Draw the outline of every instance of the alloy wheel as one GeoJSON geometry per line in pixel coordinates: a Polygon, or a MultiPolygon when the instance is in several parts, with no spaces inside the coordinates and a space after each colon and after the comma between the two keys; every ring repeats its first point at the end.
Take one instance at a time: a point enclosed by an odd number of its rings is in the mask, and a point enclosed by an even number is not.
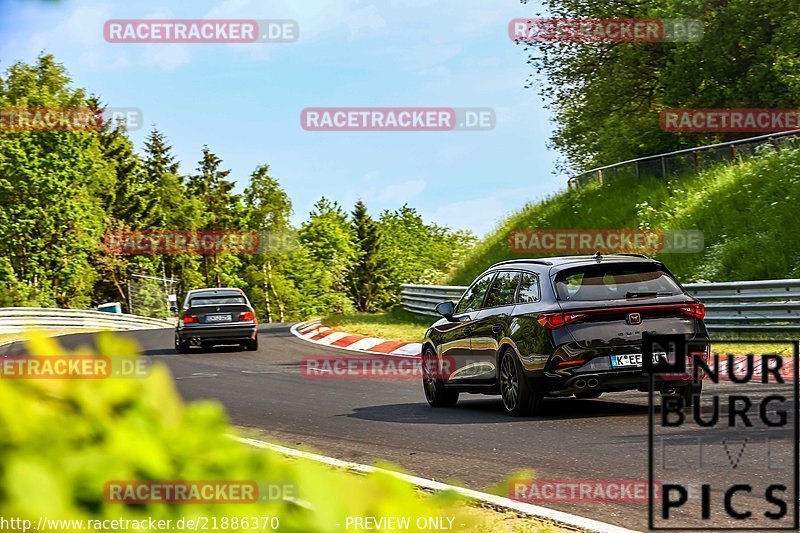
{"type": "Polygon", "coordinates": [[[505,408],[510,411],[516,407],[519,397],[519,378],[517,369],[511,356],[507,352],[503,357],[501,368],[500,382],[501,390],[501,394],[505,408]]]}

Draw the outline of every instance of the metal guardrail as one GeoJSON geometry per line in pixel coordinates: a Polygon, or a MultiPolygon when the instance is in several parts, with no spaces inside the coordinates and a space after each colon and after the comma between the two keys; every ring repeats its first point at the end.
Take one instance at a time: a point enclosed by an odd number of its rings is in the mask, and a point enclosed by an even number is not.
{"type": "Polygon", "coordinates": [[[800,147],[800,129],[725,142],[634,159],[592,169],[574,176],[568,180],[569,189],[576,189],[592,182],[604,183],[622,177],[651,177],[665,179],[689,172],[698,172],[702,169],[723,162],[730,162],[751,157],[757,154],[759,146],[769,144],[778,149],[785,147],[800,147]]]}
{"type": "MultiPolygon", "coordinates": [[[[800,279],[685,284],[684,287],[688,293],[702,301],[706,307],[706,324],[709,330],[719,332],[759,332],[796,333],[800,332],[800,279]]],[[[447,300],[458,300],[467,288],[463,286],[432,286],[404,284],[401,291],[401,301],[404,308],[413,313],[431,316],[439,316],[434,310],[436,303],[447,300]]]]}
{"type": "Polygon", "coordinates": [[[169,328],[175,325],[170,321],[134,315],[110,313],[91,310],[85,310],[49,308],[13,307],[11,308],[0,308],[0,333],[13,333],[28,329],[53,329],[76,328],[122,330],[131,330],[169,328]]]}

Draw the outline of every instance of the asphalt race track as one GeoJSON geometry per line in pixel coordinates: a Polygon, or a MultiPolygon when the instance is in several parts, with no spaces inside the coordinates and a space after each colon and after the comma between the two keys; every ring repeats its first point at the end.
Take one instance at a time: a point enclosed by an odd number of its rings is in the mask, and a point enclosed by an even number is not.
{"type": "MultiPolygon", "coordinates": [[[[647,394],[637,392],[608,394],[596,400],[553,399],[546,402],[546,414],[518,420],[504,414],[499,396],[462,395],[456,409],[432,409],[426,404],[419,380],[311,379],[300,374],[300,360],[305,356],[348,355],[346,351],[322,348],[292,336],[289,324],[260,326],[260,349],[256,353],[223,347],[178,356],[172,347],[172,330],[154,330],[125,333],[136,338],[149,360],[163,362],[172,370],[179,391],[186,400],[215,399],[224,403],[234,424],[261,429],[267,439],[289,446],[307,448],[341,459],[363,463],[388,460],[416,475],[440,481],[453,481],[482,491],[498,483],[516,470],[534,469],[538,479],[600,480],[647,479],[647,394]]],[[[647,505],[643,503],[540,504],[633,529],[647,529],[647,505]]],[[[737,505],[761,513],[765,508],[762,494],[736,496],[737,505]]],[[[60,337],[68,348],[92,342],[90,333],[60,337]]],[[[719,467],[711,476],[705,471],[702,481],[726,486],[726,468],[719,467]]],[[[712,518],[721,526],[723,511],[718,494],[712,508],[712,518]]],[[[0,348],[1,353],[20,353],[20,344],[0,348]]],[[[790,424],[781,437],[789,442],[794,432],[790,424]]],[[[677,475],[693,466],[676,466],[677,475]]]]}

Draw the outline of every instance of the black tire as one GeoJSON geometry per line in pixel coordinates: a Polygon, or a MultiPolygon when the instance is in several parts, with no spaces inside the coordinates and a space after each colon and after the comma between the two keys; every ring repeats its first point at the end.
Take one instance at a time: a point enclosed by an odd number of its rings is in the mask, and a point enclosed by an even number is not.
{"type": "Polygon", "coordinates": [[[694,407],[701,396],[702,392],[702,382],[696,384],[692,383],[684,386],[676,387],[670,389],[666,389],[661,391],[662,396],[676,396],[681,398],[685,409],[689,409],[694,407]]]}
{"type": "Polygon", "coordinates": [[[250,351],[257,351],[258,349],[258,338],[256,337],[255,339],[249,340],[244,344],[245,350],[250,351]]]}
{"type": "Polygon", "coordinates": [[[517,417],[535,414],[541,411],[543,402],[544,394],[535,390],[531,383],[525,376],[520,362],[513,350],[507,349],[501,354],[499,373],[500,390],[504,408],[509,415],[517,417]]]}
{"type": "Polygon", "coordinates": [[[446,389],[443,379],[441,379],[439,362],[435,353],[430,347],[426,347],[422,355],[422,380],[424,393],[428,404],[433,407],[454,407],[457,403],[459,396],[459,392],[446,389]]]}
{"type": "Polygon", "coordinates": [[[176,334],[175,339],[175,348],[178,353],[183,354],[188,354],[190,350],[188,341],[181,341],[180,339],[176,334]]]}
{"type": "Polygon", "coordinates": [[[587,391],[576,393],[575,392],[574,396],[579,399],[595,399],[600,397],[604,393],[601,391],[592,390],[594,391],[587,391]]]}

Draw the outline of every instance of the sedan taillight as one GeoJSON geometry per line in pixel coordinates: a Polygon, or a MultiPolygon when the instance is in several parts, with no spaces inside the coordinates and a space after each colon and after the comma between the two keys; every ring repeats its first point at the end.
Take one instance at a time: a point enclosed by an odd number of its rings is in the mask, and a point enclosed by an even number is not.
{"type": "Polygon", "coordinates": [[[550,313],[540,315],[537,320],[541,325],[548,329],[552,330],[560,328],[568,324],[576,322],[585,316],[584,314],[572,313],[550,313]]]}
{"type": "Polygon", "coordinates": [[[197,316],[191,315],[184,315],[181,320],[182,320],[182,324],[194,323],[198,323],[199,321],[197,316]]]}
{"type": "Polygon", "coordinates": [[[239,314],[239,321],[255,321],[256,319],[253,311],[246,311],[239,314]]]}

